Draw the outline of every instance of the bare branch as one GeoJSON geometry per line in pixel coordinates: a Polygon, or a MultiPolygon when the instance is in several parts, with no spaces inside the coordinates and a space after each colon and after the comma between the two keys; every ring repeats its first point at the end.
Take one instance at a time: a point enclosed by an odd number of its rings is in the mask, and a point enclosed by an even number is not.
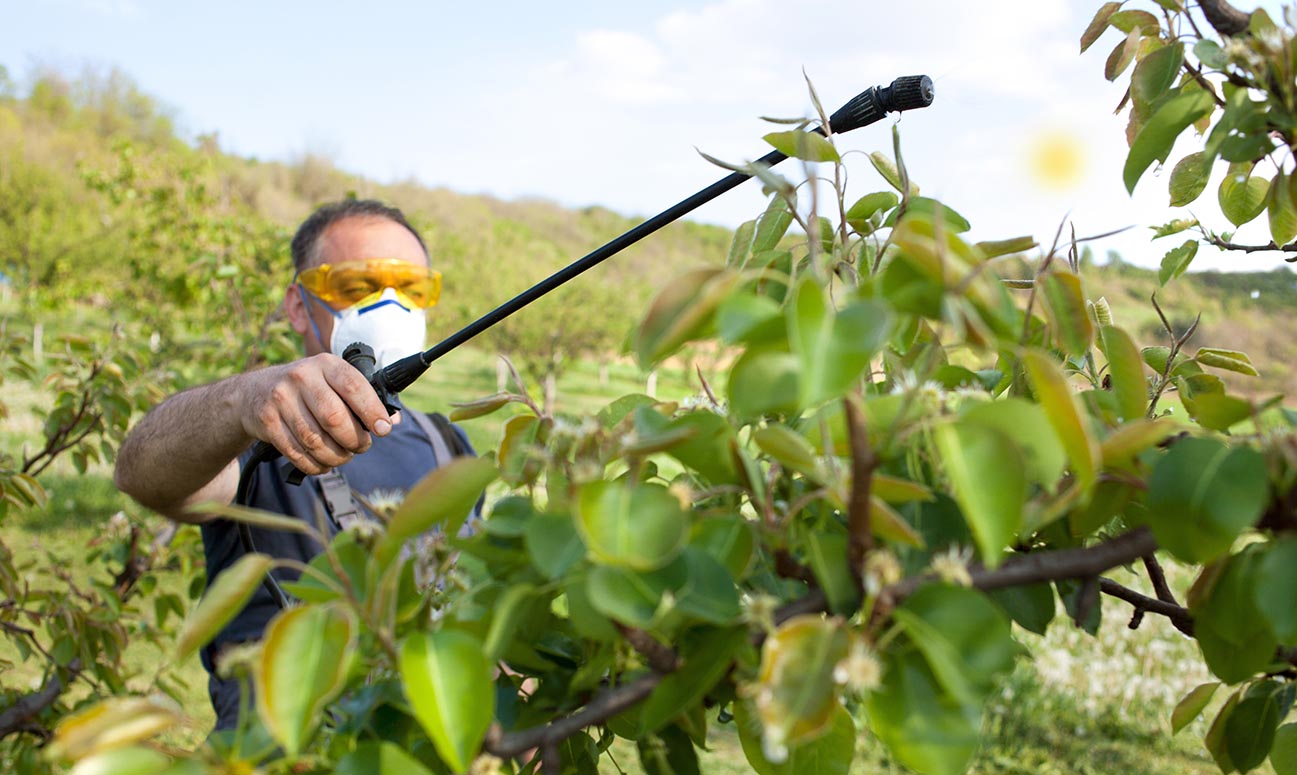
{"type": "Polygon", "coordinates": [[[1158,599],[1171,604],[1178,604],[1168,584],[1163,570],[1154,553],[1150,553],[1142,558],[1158,599]]]}
{"type": "Polygon", "coordinates": [[[646,663],[656,672],[664,674],[673,672],[680,667],[680,659],[678,655],[673,649],[657,640],[647,632],[641,629],[617,624],[617,628],[634,650],[645,658],[646,663]]]}

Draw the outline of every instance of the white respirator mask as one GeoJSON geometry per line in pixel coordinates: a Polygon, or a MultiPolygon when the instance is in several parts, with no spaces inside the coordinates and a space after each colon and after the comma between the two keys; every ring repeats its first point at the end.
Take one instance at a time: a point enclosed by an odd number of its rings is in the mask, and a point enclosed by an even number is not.
{"type": "MultiPolygon", "coordinates": [[[[386,288],[377,299],[371,298],[338,312],[323,304],[335,318],[329,344],[330,351],[341,358],[347,346],[355,342],[363,342],[374,350],[378,369],[424,350],[426,335],[426,312],[403,298],[394,288],[386,288]]],[[[314,319],[310,318],[317,337],[323,343],[314,319]]],[[[304,298],[309,294],[303,287],[304,298]]]]}

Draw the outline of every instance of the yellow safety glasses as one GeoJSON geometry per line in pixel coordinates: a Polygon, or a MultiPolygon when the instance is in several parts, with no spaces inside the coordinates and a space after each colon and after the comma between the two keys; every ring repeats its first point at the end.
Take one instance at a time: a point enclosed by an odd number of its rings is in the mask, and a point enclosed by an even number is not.
{"type": "Polygon", "coordinates": [[[379,295],[387,288],[393,288],[418,308],[425,309],[438,303],[441,287],[441,274],[425,266],[394,258],[376,258],[320,265],[300,272],[295,280],[335,310],[342,310],[379,295]]]}

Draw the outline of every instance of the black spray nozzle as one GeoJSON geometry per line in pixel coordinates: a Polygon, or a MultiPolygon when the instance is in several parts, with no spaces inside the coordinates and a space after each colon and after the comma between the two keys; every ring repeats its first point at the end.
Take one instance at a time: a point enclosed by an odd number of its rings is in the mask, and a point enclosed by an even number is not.
{"type": "Polygon", "coordinates": [[[904,76],[896,79],[887,87],[871,87],[850,100],[830,117],[830,126],[834,133],[848,132],[879,120],[887,113],[926,107],[932,103],[934,96],[933,81],[927,76],[904,76]]]}

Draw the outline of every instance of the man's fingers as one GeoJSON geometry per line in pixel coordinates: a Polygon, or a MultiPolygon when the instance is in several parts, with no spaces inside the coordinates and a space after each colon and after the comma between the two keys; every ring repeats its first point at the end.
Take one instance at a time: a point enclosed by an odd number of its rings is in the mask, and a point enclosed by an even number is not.
{"type": "Polygon", "coordinates": [[[385,408],[372,387],[356,369],[340,359],[331,359],[322,370],[326,381],[332,390],[342,399],[364,427],[381,436],[387,435],[391,429],[391,421],[385,408]]]}
{"type": "MultiPolygon", "coordinates": [[[[288,423],[293,434],[307,455],[328,468],[336,467],[351,459],[352,453],[351,448],[344,448],[344,439],[340,439],[335,429],[326,427],[313,412],[313,408],[305,401],[300,401],[288,423]]],[[[344,409],[336,414],[343,415],[342,422],[346,431],[354,434],[356,423],[344,409]]],[[[358,446],[368,449],[368,435],[360,428],[360,435],[363,440],[358,446]]]]}

